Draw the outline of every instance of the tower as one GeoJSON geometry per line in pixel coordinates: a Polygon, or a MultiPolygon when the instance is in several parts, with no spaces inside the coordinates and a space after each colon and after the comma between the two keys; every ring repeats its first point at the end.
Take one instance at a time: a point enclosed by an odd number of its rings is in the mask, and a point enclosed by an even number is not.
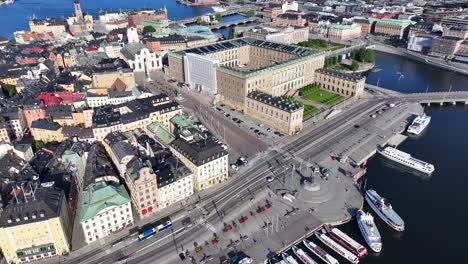
{"type": "Polygon", "coordinates": [[[83,14],[81,9],[80,0],[74,0],[74,3],[75,15],[78,21],[83,21],[83,14]]]}
{"type": "Polygon", "coordinates": [[[128,28],[127,29],[127,37],[128,43],[138,43],[139,41],[139,37],[138,32],[136,27],[130,27],[128,28]]]}

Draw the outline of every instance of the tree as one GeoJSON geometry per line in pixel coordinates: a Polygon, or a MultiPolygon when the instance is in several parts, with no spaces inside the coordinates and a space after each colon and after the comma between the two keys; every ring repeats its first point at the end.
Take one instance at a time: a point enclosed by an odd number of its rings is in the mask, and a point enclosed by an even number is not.
{"type": "Polygon", "coordinates": [[[239,1],[239,3],[241,6],[245,5],[245,1],[244,0],[240,0],[242,1],[239,1]]]}
{"type": "Polygon", "coordinates": [[[14,85],[9,84],[5,84],[1,83],[0,85],[1,85],[3,91],[8,97],[12,97],[13,96],[17,93],[16,88],[14,85]]]}
{"type": "Polygon", "coordinates": [[[255,16],[255,11],[254,10],[250,10],[244,13],[247,17],[251,17],[255,16]]]}
{"type": "Polygon", "coordinates": [[[222,19],[222,15],[220,13],[216,13],[214,17],[216,19],[214,20],[220,21],[222,19]]]}
{"type": "Polygon", "coordinates": [[[370,49],[366,49],[364,53],[364,61],[370,63],[374,63],[375,61],[375,54],[374,50],[370,49]]]}
{"type": "Polygon", "coordinates": [[[46,142],[44,142],[40,140],[37,140],[32,143],[32,148],[34,152],[34,153],[38,151],[38,150],[42,148],[45,143],[46,142]]]}
{"type": "Polygon", "coordinates": [[[359,69],[359,63],[357,61],[353,60],[353,61],[349,68],[351,69],[349,70],[355,71],[359,69]]]}
{"type": "Polygon", "coordinates": [[[146,25],[143,29],[142,34],[145,35],[148,33],[152,33],[157,31],[156,30],[153,26],[149,25],[147,27],[146,25]]]}
{"type": "Polygon", "coordinates": [[[341,63],[342,61],[342,56],[340,55],[338,55],[338,63],[341,63]]]}
{"type": "Polygon", "coordinates": [[[332,65],[336,65],[337,61],[337,58],[336,57],[332,57],[331,59],[331,63],[332,65]]]}

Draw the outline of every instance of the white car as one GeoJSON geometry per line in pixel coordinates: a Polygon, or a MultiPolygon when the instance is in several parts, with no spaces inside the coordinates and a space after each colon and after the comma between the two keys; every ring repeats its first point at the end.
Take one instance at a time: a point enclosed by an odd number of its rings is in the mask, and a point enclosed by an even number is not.
{"type": "Polygon", "coordinates": [[[225,150],[229,149],[228,148],[228,146],[224,144],[222,144],[221,147],[225,150]]]}
{"type": "Polygon", "coordinates": [[[243,157],[240,157],[239,160],[243,163],[247,163],[247,159],[243,157]]]}
{"type": "Polygon", "coordinates": [[[275,179],[273,177],[269,176],[267,178],[266,176],[266,180],[269,182],[271,182],[275,179]]]}
{"type": "Polygon", "coordinates": [[[238,171],[239,167],[235,164],[231,164],[231,168],[236,171],[238,171]]]}

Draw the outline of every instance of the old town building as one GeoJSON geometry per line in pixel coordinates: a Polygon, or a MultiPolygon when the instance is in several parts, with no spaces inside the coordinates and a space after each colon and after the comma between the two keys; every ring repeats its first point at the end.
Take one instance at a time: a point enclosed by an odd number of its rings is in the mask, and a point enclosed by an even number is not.
{"type": "Polygon", "coordinates": [[[365,77],[358,74],[351,74],[325,68],[316,71],[316,83],[323,89],[345,96],[355,96],[360,97],[364,90],[365,81],[365,77]]]}

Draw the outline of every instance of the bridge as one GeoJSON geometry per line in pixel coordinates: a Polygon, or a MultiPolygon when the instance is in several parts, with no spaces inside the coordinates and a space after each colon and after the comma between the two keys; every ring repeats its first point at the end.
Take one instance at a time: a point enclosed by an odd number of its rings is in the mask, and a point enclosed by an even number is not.
{"type": "Polygon", "coordinates": [[[365,47],[367,48],[369,45],[365,42],[360,42],[355,44],[354,44],[351,46],[349,46],[331,51],[329,51],[325,52],[325,57],[328,58],[335,57],[339,55],[348,54],[355,50],[365,47]]]}
{"type": "Polygon", "coordinates": [[[417,102],[428,105],[433,104],[437,104],[441,105],[448,104],[456,105],[457,104],[461,104],[468,105],[468,91],[448,91],[446,92],[439,92],[421,93],[401,94],[400,98],[412,101],[417,102]]]}
{"type": "MultiPolygon", "coordinates": [[[[236,8],[230,9],[219,13],[222,17],[227,16],[238,14],[249,11],[256,11],[258,7],[250,5],[246,5],[240,8],[236,8]]],[[[184,24],[195,23],[199,17],[201,17],[203,16],[199,16],[197,17],[193,17],[179,20],[173,21],[176,23],[180,24],[184,24]]]]}
{"type": "Polygon", "coordinates": [[[241,25],[254,22],[260,19],[257,17],[250,17],[252,18],[248,18],[237,20],[221,23],[211,25],[207,26],[212,30],[217,29],[227,28],[233,26],[241,25]]]}

